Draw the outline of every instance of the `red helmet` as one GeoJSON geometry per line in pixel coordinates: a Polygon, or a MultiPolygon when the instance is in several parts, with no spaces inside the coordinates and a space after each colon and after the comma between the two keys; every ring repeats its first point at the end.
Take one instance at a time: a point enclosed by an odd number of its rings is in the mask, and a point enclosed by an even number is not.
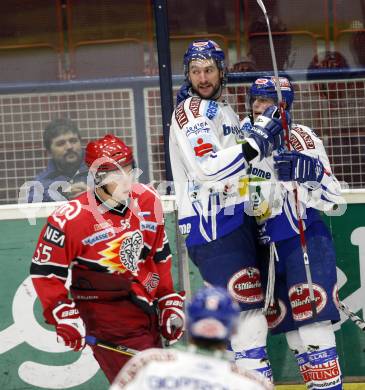
{"type": "Polygon", "coordinates": [[[114,161],[108,161],[101,164],[98,168],[98,170],[103,171],[109,171],[116,170],[117,166],[113,162],[117,163],[121,167],[132,164],[133,160],[133,154],[132,149],[127,146],[122,140],[113,135],[109,134],[98,140],[89,142],[86,147],[85,158],[85,162],[89,168],[97,159],[104,157],[114,161]]]}

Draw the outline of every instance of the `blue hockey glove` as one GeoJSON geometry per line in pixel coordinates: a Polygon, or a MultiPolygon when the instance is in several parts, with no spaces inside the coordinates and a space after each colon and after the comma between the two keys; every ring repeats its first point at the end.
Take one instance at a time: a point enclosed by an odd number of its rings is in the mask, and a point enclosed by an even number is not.
{"type": "MultiPolygon", "coordinates": [[[[260,160],[271,155],[273,150],[277,150],[284,147],[284,131],[282,126],[282,122],[280,118],[280,111],[278,107],[274,106],[269,106],[264,112],[264,113],[258,116],[252,127],[249,131],[248,137],[248,141],[252,147],[253,147],[260,153],[260,160]],[[250,139],[255,141],[256,147],[250,142],[250,139]]],[[[289,112],[286,111],[286,117],[289,127],[291,121],[289,112]]]]}
{"type": "Polygon", "coordinates": [[[322,179],[324,173],[324,169],[323,165],[319,159],[302,154],[295,151],[291,151],[282,153],[274,157],[275,164],[274,165],[278,175],[278,179],[282,181],[296,181],[300,183],[311,182],[315,182],[319,183],[322,179]]]}
{"type": "Polygon", "coordinates": [[[183,101],[190,97],[189,91],[191,86],[190,85],[189,83],[184,82],[181,86],[177,94],[176,99],[176,105],[178,105],[183,101]]]}

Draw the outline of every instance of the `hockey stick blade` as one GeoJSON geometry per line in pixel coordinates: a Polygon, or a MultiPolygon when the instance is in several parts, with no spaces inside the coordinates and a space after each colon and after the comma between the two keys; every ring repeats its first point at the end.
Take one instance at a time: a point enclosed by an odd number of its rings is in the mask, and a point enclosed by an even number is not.
{"type": "Polygon", "coordinates": [[[95,337],[90,335],[86,335],[85,340],[86,343],[91,346],[98,346],[98,347],[113,351],[121,354],[129,356],[133,356],[137,354],[139,351],[128,347],[123,345],[118,345],[104,341],[100,340],[95,337]]]}
{"type": "Polygon", "coordinates": [[[338,304],[338,308],[352,321],[363,331],[365,332],[365,321],[363,320],[349,309],[349,307],[341,301],[339,301],[338,304]]]}

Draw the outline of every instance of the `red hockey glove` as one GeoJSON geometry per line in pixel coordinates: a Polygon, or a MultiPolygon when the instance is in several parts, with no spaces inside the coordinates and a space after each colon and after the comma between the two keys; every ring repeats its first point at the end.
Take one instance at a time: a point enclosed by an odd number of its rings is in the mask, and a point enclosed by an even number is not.
{"type": "Polygon", "coordinates": [[[163,297],[158,300],[159,316],[159,323],[161,330],[162,335],[167,341],[168,339],[170,345],[176,343],[182,336],[184,332],[185,328],[184,299],[185,301],[185,291],[178,293],[172,293],[167,295],[163,297]]]}
{"type": "Polygon", "coordinates": [[[74,351],[78,351],[82,350],[85,346],[85,335],[86,333],[84,323],[79,314],[78,310],[75,306],[75,302],[69,300],[65,302],[62,302],[55,307],[52,312],[54,318],[57,324],[55,325],[57,334],[57,341],[60,343],[64,343],[66,347],[73,349],[74,351]]]}

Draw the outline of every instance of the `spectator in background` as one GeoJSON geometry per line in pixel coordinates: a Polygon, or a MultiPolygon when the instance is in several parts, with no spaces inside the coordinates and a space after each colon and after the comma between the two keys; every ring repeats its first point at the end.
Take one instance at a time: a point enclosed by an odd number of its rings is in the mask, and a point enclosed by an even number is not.
{"type": "MultiPolygon", "coordinates": [[[[270,50],[267,24],[264,17],[260,17],[250,25],[249,32],[249,41],[250,49],[249,54],[256,66],[257,71],[271,71],[273,66],[270,50]]],[[[276,54],[277,65],[279,70],[286,70],[289,66],[288,62],[291,50],[291,37],[287,32],[287,28],[285,24],[279,20],[277,16],[269,17],[270,25],[272,31],[276,54]]]]}
{"type": "MultiPolygon", "coordinates": [[[[315,55],[310,63],[308,67],[308,72],[307,76],[308,80],[317,78],[315,72],[317,70],[322,70],[327,69],[331,70],[338,69],[348,69],[349,67],[346,59],[340,52],[336,51],[326,51],[320,55],[315,55]]],[[[321,97],[328,100],[336,106],[339,104],[339,99],[345,99],[345,93],[346,88],[344,83],[339,83],[339,81],[331,82],[326,81],[321,83],[319,79],[317,83],[313,84],[313,87],[319,92],[321,97]]]]}
{"type": "Polygon", "coordinates": [[[232,65],[232,66],[229,70],[229,72],[253,72],[257,71],[256,65],[254,61],[249,57],[242,57],[239,61],[232,65]]]}
{"type": "Polygon", "coordinates": [[[315,55],[312,60],[308,67],[308,70],[317,69],[333,69],[348,68],[348,64],[345,57],[337,51],[327,51],[321,55],[315,55]]]}
{"type": "Polygon", "coordinates": [[[362,31],[358,31],[353,35],[353,39],[351,45],[352,50],[354,55],[357,60],[358,65],[365,68],[365,30],[360,30],[362,31]]]}
{"type": "Polygon", "coordinates": [[[83,155],[80,132],[75,123],[68,119],[59,118],[50,122],[45,129],[43,135],[43,142],[46,150],[50,158],[46,169],[42,172],[38,174],[34,180],[39,183],[33,183],[28,195],[28,202],[43,202],[60,201],[73,198],[79,195],[87,189],[86,185],[88,170],[83,160],[83,155]]]}

